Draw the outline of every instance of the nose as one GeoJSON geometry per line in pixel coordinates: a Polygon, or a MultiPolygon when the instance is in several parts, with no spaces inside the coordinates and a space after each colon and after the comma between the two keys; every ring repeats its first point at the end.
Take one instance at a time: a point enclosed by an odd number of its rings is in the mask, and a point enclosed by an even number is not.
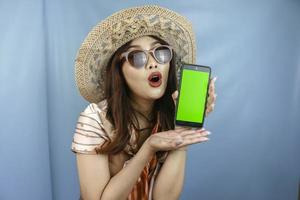
{"type": "Polygon", "coordinates": [[[157,64],[156,60],[154,58],[151,54],[149,54],[149,58],[147,64],[146,63],[147,69],[157,68],[158,67],[157,64]]]}

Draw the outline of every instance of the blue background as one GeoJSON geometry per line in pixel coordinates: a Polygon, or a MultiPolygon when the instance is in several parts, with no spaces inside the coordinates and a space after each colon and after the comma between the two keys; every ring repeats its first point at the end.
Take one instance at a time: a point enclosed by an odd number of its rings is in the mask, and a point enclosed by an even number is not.
{"type": "Polygon", "coordinates": [[[70,147],[76,122],[80,113],[88,103],[78,93],[74,78],[74,59],[80,45],[92,27],[115,11],[132,6],[154,3],[173,10],[187,17],[193,24],[197,42],[197,64],[212,66],[212,76],[218,76],[216,83],[217,100],[215,110],[206,119],[206,129],[212,131],[209,142],[189,146],[184,189],[181,196],[183,200],[205,199],[210,200],[296,200],[300,174],[300,60],[300,2],[295,0],[256,0],[248,1],[240,0],[140,1],[53,0],[49,1],[35,0],[25,1],[9,0],[0,0],[0,121],[0,200],[24,199],[39,200],[57,199],[66,200],[79,199],[79,185],[77,176],[75,155],[70,151],[70,147]]]}

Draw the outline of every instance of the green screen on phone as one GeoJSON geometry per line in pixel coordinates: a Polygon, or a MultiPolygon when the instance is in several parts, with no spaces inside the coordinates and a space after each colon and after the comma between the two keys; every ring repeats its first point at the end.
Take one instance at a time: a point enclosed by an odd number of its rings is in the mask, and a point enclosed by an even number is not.
{"type": "Polygon", "coordinates": [[[177,111],[176,120],[192,122],[199,123],[203,123],[203,117],[205,109],[207,90],[209,78],[209,73],[207,72],[200,71],[188,69],[183,69],[180,88],[180,92],[178,106],[177,111]]]}

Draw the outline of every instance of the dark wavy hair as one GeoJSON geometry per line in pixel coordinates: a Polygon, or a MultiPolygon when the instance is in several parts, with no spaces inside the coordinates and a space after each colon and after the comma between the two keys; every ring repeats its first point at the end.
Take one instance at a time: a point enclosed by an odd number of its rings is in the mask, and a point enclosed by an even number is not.
{"type": "MultiPolygon", "coordinates": [[[[106,117],[114,127],[116,135],[115,139],[109,143],[105,143],[101,148],[96,148],[97,153],[117,154],[123,150],[130,139],[130,127],[133,127],[137,133],[137,137],[139,137],[139,132],[145,129],[140,129],[135,111],[131,104],[129,96],[130,90],[125,80],[121,67],[125,60],[124,58],[120,60],[119,58],[121,54],[126,51],[131,43],[131,40],[118,49],[111,57],[106,68],[105,95],[107,102],[107,108],[106,117]]],[[[152,112],[153,120],[149,120],[149,127],[146,128],[151,130],[158,121],[159,124],[158,131],[164,131],[174,129],[175,106],[172,98],[172,94],[177,88],[176,65],[176,52],[173,51],[173,57],[170,63],[168,78],[165,92],[161,98],[155,100],[152,112]]],[[[168,45],[168,43],[161,39],[155,36],[149,35],[151,37],[159,41],[161,44],[168,45]]]]}

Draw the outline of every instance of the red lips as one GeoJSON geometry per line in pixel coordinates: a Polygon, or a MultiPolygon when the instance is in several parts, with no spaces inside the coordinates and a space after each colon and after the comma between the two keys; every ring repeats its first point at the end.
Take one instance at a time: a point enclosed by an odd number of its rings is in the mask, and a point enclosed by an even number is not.
{"type": "Polygon", "coordinates": [[[161,85],[162,81],[162,74],[159,72],[155,72],[151,73],[148,77],[148,81],[150,82],[148,82],[151,87],[159,87],[161,85]]]}

